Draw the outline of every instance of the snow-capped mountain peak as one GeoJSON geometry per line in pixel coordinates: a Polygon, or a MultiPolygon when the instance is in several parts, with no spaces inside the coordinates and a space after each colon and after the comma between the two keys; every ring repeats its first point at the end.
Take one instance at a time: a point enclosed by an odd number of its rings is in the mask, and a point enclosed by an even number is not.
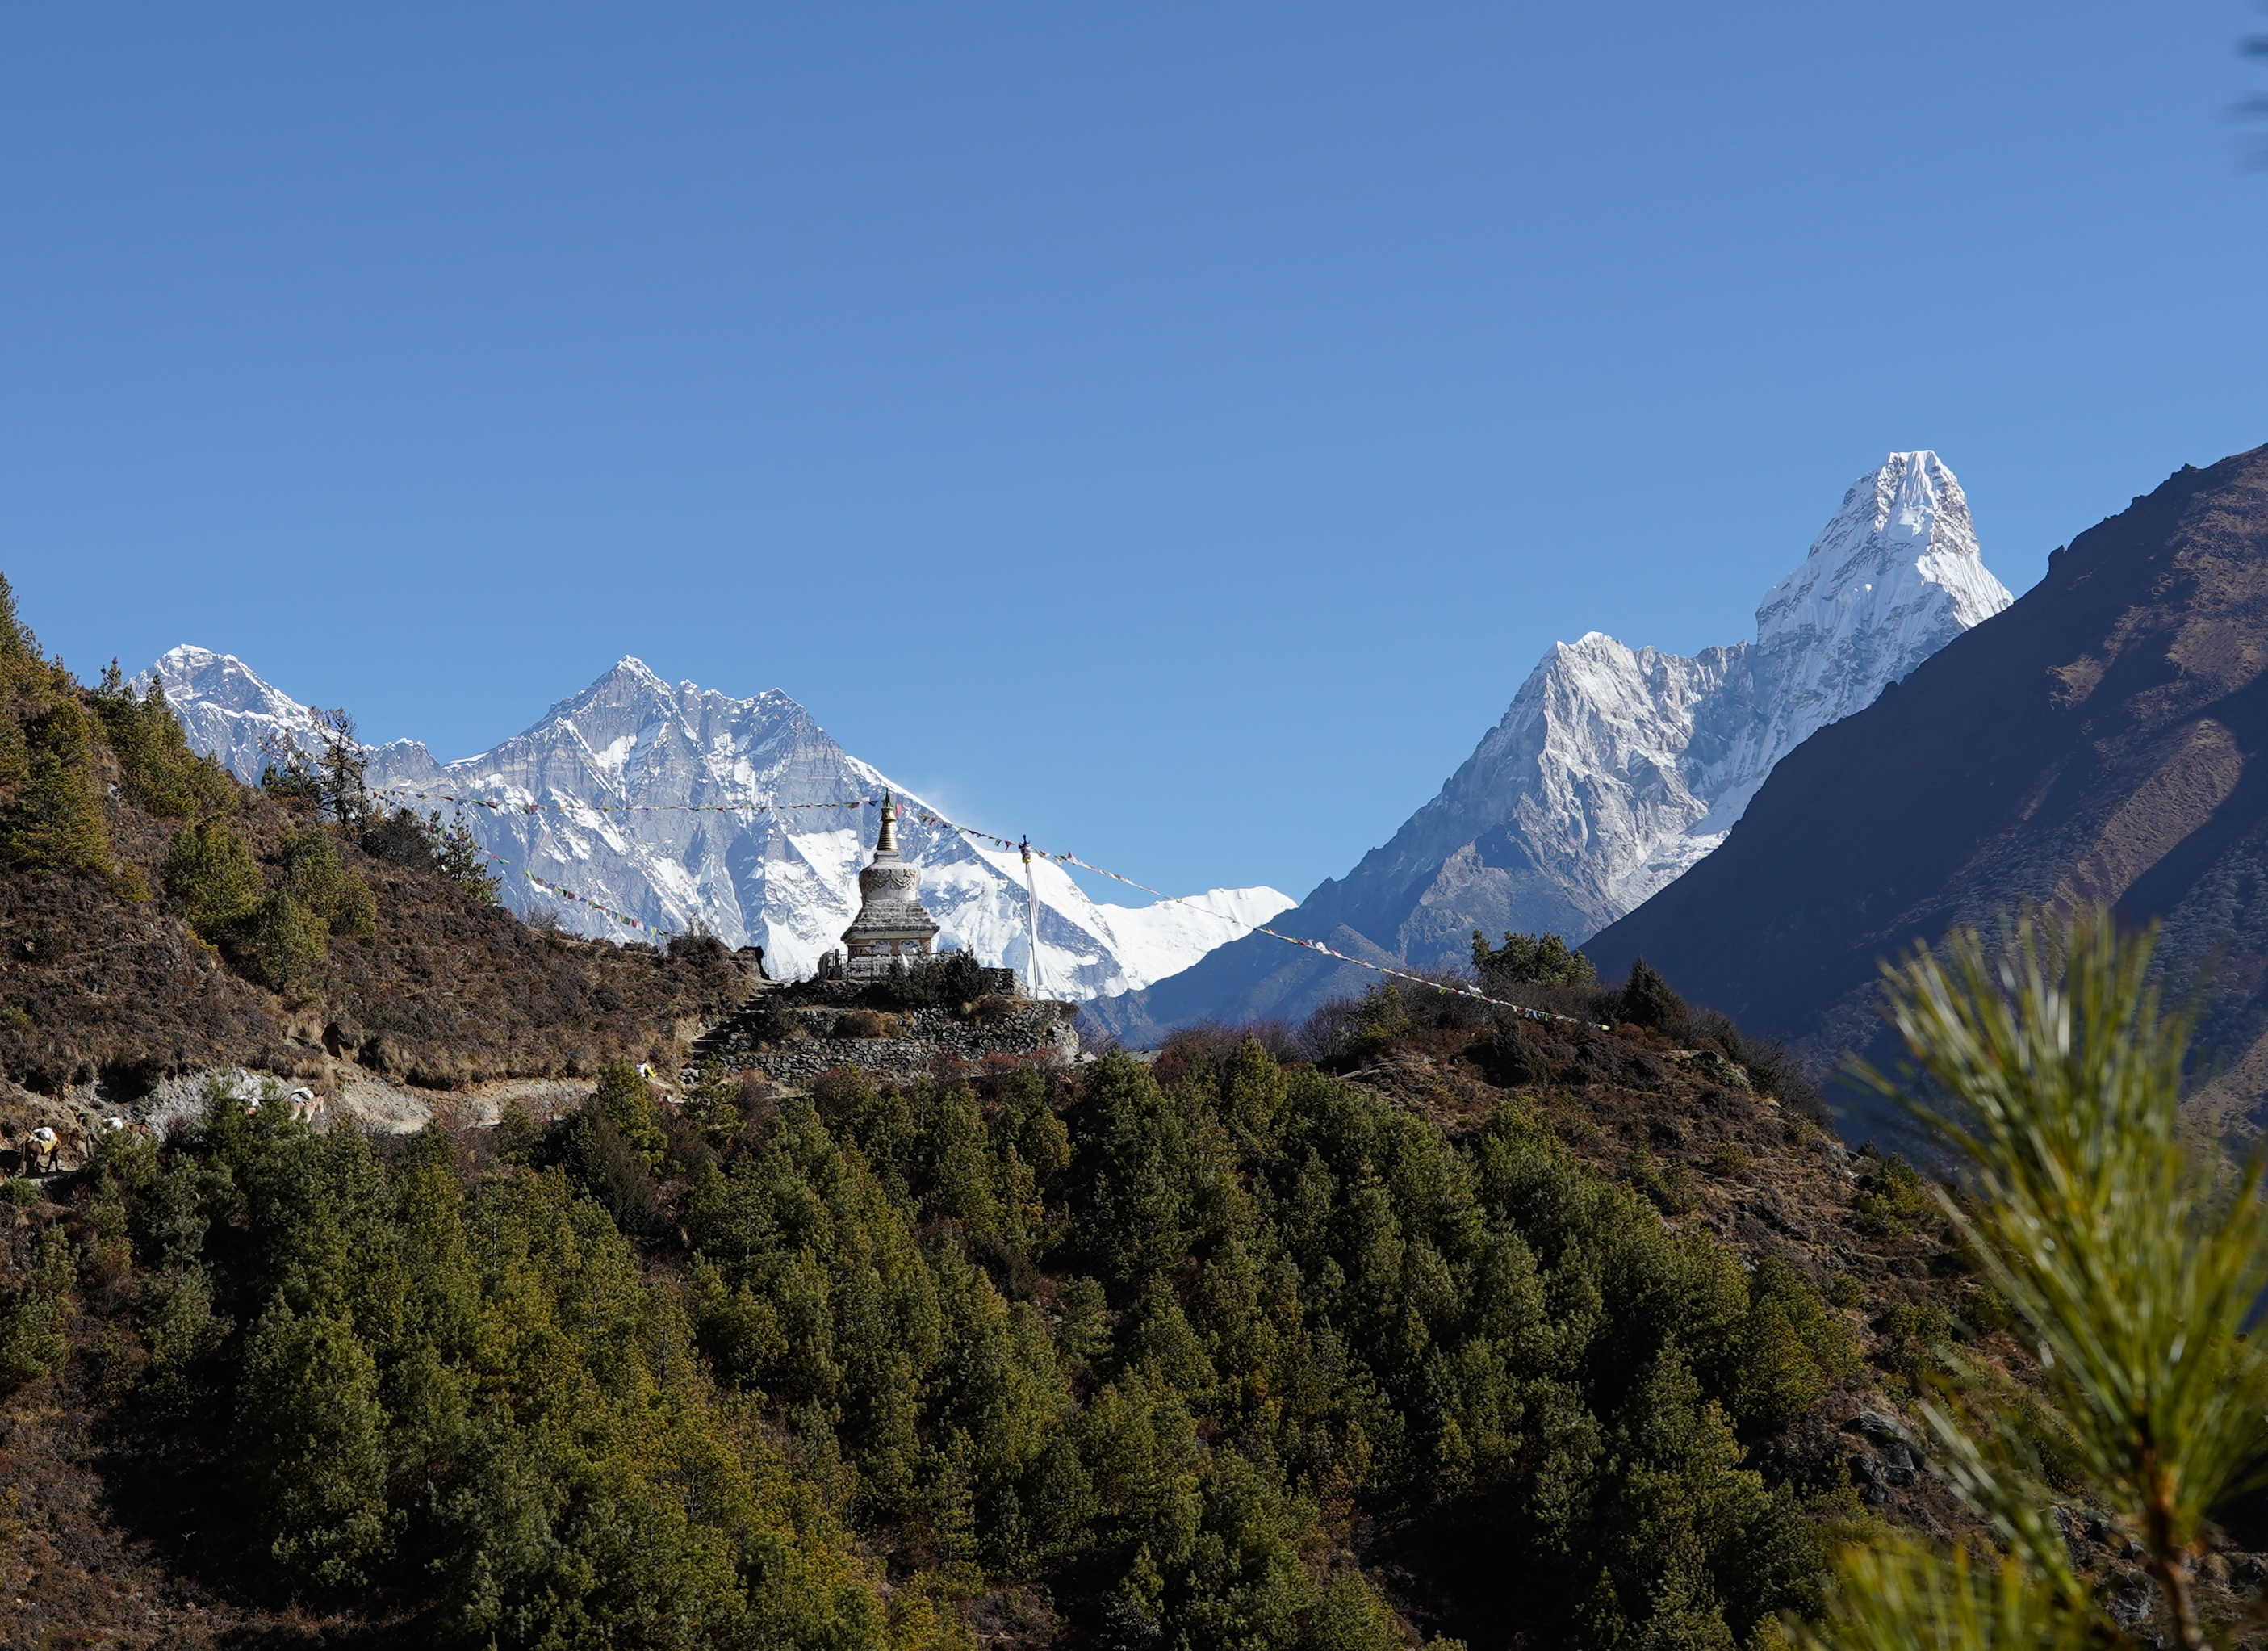
{"type": "MultiPolygon", "coordinates": [[[[1775,764],[1820,726],[1859,711],[1954,638],[2008,606],[2010,595],[1984,566],[1961,485],[1933,452],[1896,452],[1854,483],[1794,571],[1771,589],[1756,609],[1755,638],[1683,657],[1593,631],[1553,646],[1522,682],[1504,716],[1437,793],[1343,878],[1328,881],[1274,925],[1375,961],[1437,968],[1465,965],[1473,932],[1555,932],[1579,943],[1644,903],[1722,844],[1775,764]]],[[[1123,1036],[1144,1039],[1199,1019],[1295,1018],[1365,984],[1356,969],[1254,940],[1225,948],[1156,989],[1091,1011],[1123,1036]]]]}
{"type": "MultiPolygon", "coordinates": [[[[626,654],[579,693],[554,703],[534,726],[481,755],[441,763],[414,740],[368,748],[367,783],[379,794],[423,808],[443,795],[497,806],[468,807],[464,816],[503,873],[505,901],[524,912],[549,910],[568,928],[621,939],[627,934],[586,903],[555,901],[542,883],[558,885],[666,931],[703,925],[730,945],[761,944],[775,976],[807,973],[838,940],[858,903],[856,875],[871,845],[874,801],[887,789],[922,808],[921,800],[836,744],[795,699],[775,689],[742,700],[686,682],[672,686],[637,657],[626,654]]],[[[1135,989],[1177,970],[1292,903],[1273,888],[1214,890],[1184,902],[1137,909],[1096,903],[1057,865],[1034,867],[1040,900],[1040,979],[1052,995],[1085,997],[1135,989]]],[[[1026,875],[1019,857],[981,848],[957,832],[903,820],[901,844],[924,871],[924,899],[940,925],[939,941],[1025,973],[1030,966],[1026,875]]],[[[262,736],[284,727],[306,739],[308,711],[231,657],[182,646],[156,664],[195,748],[211,752],[247,781],[261,772],[262,736]]]]}
{"type": "Polygon", "coordinates": [[[1500,732],[1510,764],[1499,783],[1525,793],[1513,815],[1582,916],[1571,927],[1587,934],[1634,908],[1720,844],[1778,761],[1819,728],[1863,708],[1955,636],[2007,608],[2013,597],[1984,564],[1962,486],[1934,451],[1891,452],[1879,468],[1857,479],[1798,567],[1768,592],[1756,608],[1755,641],[1705,650],[1692,660],[1624,645],[1595,631],[1547,655],[1519,693],[1500,732]]]}
{"type": "Polygon", "coordinates": [[[159,680],[195,749],[212,755],[247,783],[255,783],[268,761],[262,748],[266,740],[288,734],[305,743],[313,727],[310,710],[273,688],[235,656],[184,644],[168,651],[134,680],[136,691],[145,690],[153,677],[159,680]]]}
{"type": "MultiPolygon", "coordinates": [[[[1804,651],[1830,667],[1837,642],[1859,637],[1902,658],[1919,647],[1926,652],[2008,605],[2011,593],[1984,568],[1961,484],[1935,453],[1892,453],[1879,470],[1855,482],[1799,567],[1769,592],[1756,611],[1756,645],[1762,650],[1804,651]]],[[[1851,679],[1855,689],[1870,679],[1861,671],[1851,679]]]]}
{"type": "MultiPolygon", "coordinates": [[[[1462,962],[1473,929],[1555,932],[1579,941],[1639,904],[1718,846],[1778,760],[1819,727],[1861,709],[1962,630],[2001,610],[2012,598],[1983,564],[1960,483],[1933,452],[1896,453],[1854,483],[1797,568],[1757,606],[1756,639],[1705,650],[1692,658],[1624,644],[1596,630],[1552,647],[1522,683],[1503,719],[1433,798],[1347,876],[1318,890],[1293,916],[1314,935],[1342,924],[1388,954],[1431,967],[1462,962]]],[[[1233,1017],[1247,1006],[1223,1003],[1208,1011],[1233,1017]]]]}
{"type": "Polygon", "coordinates": [[[1891,453],[1879,469],[1857,480],[1796,571],[1772,588],[1756,611],[1756,642],[1727,673],[1725,701],[1697,712],[1688,765],[1693,794],[1709,804],[1703,817],[1683,833],[1703,854],[1721,840],[1778,761],[1817,729],[1863,708],[1953,637],[2008,607],[2012,594],[1984,568],[1961,484],[1934,452],[1891,453]]]}

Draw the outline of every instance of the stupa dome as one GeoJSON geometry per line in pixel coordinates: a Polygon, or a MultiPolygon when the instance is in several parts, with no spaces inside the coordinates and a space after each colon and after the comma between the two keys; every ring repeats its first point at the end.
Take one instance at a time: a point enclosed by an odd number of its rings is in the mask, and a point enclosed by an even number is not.
{"type": "Polygon", "coordinates": [[[895,838],[896,806],[893,798],[886,792],[873,859],[859,873],[861,908],[842,937],[845,948],[844,976],[852,980],[887,977],[895,963],[910,969],[917,960],[929,958],[938,927],[919,901],[920,868],[902,859],[895,838]]]}

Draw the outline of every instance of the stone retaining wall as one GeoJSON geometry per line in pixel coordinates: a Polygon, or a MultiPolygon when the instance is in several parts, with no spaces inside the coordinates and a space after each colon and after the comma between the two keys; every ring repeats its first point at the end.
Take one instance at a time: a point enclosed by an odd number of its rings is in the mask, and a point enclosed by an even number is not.
{"type": "Polygon", "coordinates": [[[762,1046],[728,1025],[704,1043],[704,1057],[722,1060],[730,1070],[756,1070],[780,1080],[800,1082],[836,1067],[848,1065],[878,1075],[902,1077],[926,1072],[941,1053],[975,1063],[995,1054],[1032,1058],[1051,1054],[1068,1059],[1079,1052],[1075,1004],[1027,1001],[986,1019],[967,1019],[943,1008],[895,1013],[902,1035],[891,1037],[836,1037],[831,1031],[843,1012],[832,1006],[796,1006],[791,1011],[806,1035],[762,1046]]]}

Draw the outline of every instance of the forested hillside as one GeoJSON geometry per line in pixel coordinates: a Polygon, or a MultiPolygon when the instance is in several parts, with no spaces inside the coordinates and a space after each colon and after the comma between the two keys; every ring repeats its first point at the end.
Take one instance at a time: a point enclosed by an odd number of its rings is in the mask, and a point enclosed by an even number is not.
{"type": "Polygon", "coordinates": [[[223,1643],[235,1630],[475,1644],[1041,1644],[1383,1647],[1442,1633],[1491,1646],[1749,1641],[1770,1614],[1816,1601],[1823,1536],[1867,1516],[1954,1517],[1894,1441],[1842,1426],[1890,1400],[1948,1337],[1987,1336],[1997,1320],[1935,1237],[1917,1183],[1877,1163],[1854,1181],[1816,1128],[1749,1087],[1771,1073],[1639,1026],[1567,1040],[1376,1000],[1341,1021],[1321,1062],[1285,1065],[1254,1041],[1186,1039],[1152,1066],[1113,1055],[1082,1072],[1020,1069],[885,1090],[844,1071],[805,1096],[718,1080],[679,1108],[659,1106],[627,1067],[565,1120],[376,1140],[217,1098],[202,1124],[159,1146],[127,1135],[45,1198],[20,1182],[10,1206],[5,1467],[19,1487],[5,1582],[44,1601],[35,1619],[136,1625],[153,1610],[173,1643],[223,1643]]]}

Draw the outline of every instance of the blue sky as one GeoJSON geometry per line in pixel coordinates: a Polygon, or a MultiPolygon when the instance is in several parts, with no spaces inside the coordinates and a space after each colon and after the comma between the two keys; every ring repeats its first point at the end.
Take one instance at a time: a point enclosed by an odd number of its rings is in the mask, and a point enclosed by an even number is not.
{"type": "Polygon", "coordinates": [[[188,640],[240,654],[284,689],[461,755],[515,732],[625,653],[727,692],[786,689],[849,748],[970,819],[1175,888],[1270,881],[1298,895],[1384,839],[1467,754],[1550,642],[1593,629],[1682,651],[1738,639],[1856,475],[1894,447],[1935,446],[1966,483],[1991,566],[2021,591],[2053,548],[2178,468],[2268,441],[2268,183],[2230,110],[2268,82],[2235,45],[2268,22],[2239,1],[1550,5],[16,6],[0,14],[0,561],[43,640],[84,674],[188,640]]]}

